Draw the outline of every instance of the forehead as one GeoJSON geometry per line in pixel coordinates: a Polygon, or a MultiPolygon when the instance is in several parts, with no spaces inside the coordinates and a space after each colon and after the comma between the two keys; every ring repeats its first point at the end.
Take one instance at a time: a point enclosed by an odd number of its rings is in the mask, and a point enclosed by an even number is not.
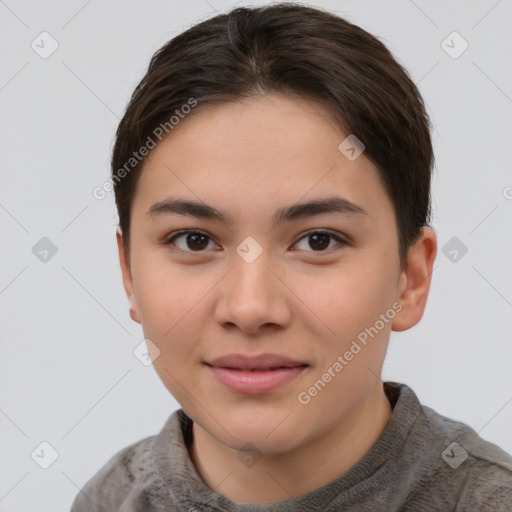
{"type": "MultiPolygon", "coordinates": [[[[134,205],[147,211],[154,203],[165,200],[168,195],[186,197],[208,203],[222,210],[229,210],[234,216],[257,212],[263,214],[262,206],[289,204],[310,198],[336,194],[363,207],[371,215],[376,215],[383,208],[392,208],[374,164],[363,154],[351,162],[339,148],[340,144],[348,135],[343,133],[322,105],[303,98],[272,94],[267,96],[210,106],[185,117],[150,153],[144,163],[134,199],[134,205]]],[[[274,211],[274,207],[268,210],[269,217],[274,211]]]]}

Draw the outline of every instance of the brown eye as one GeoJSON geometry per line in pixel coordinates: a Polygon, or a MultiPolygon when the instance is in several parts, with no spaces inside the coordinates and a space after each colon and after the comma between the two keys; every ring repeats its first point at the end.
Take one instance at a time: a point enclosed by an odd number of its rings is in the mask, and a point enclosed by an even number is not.
{"type": "Polygon", "coordinates": [[[306,241],[302,247],[298,247],[299,250],[305,250],[311,252],[326,252],[330,247],[332,240],[336,241],[340,245],[346,245],[346,243],[339,237],[333,233],[321,231],[317,231],[305,235],[296,245],[306,241]]]}
{"type": "Polygon", "coordinates": [[[175,245],[179,249],[185,252],[203,252],[208,246],[209,242],[212,242],[211,238],[207,235],[197,231],[182,231],[165,242],[165,245],[175,245]]]}
{"type": "Polygon", "coordinates": [[[323,250],[328,248],[331,236],[323,233],[317,234],[309,235],[308,240],[309,238],[309,244],[312,249],[317,250],[323,250]]]}

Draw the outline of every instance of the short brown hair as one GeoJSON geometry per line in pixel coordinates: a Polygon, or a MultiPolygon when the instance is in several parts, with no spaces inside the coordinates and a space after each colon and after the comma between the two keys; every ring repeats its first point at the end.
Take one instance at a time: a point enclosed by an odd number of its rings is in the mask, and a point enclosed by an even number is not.
{"type": "Polygon", "coordinates": [[[433,158],[429,119],[419,92],[405,70],[379,40],[361,28],[327,11],[292,3],[282,3],[254,8],[237,8],[226,14],[215,16],[192,27],[169,41],[153,55],[146,74],[135,90],[118,127],[112,155],[112,176],[120,226],[127,255],[130,248],[129,234],[131,206],[141,165],[134,165],[132,172],[123,172],[123,179],[119,179],[119,171],[139,148],[143,146],[157,127],[163,125],[192,98],[198,104],[189,115],[194,115],[204,106],[239,100],[273,92],[299,95],[320,103],[326,107],[341,130],[347,134],[354,134],[364,143],[366,156],[375,164],[387,192],[394,206],[397,222],[401,268],[407,263],[408,248],[421,236],[421,227],[430,225],[430,186],[433,158]]]}

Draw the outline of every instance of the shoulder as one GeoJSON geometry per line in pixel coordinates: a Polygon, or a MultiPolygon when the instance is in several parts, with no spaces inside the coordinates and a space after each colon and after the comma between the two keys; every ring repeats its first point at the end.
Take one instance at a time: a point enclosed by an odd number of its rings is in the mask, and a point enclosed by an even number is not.
{"type": "Polygon", "coordinates": [[[469,510],[490,511],[512,511],[512,456],[496,445],[483,439],[469,426],[461,422],[445,417],[426,406],[422,406],[422,414],[427,421],[431,445],[436,462],[433,466],[442,468],[438,475],[443,475],[447,486],[458,481],[458,498],[456,511],[460,512],[469,510]]]}
{"type": "MultiPolygon", "coordinates": [[[[487,465],[499,467],[507,474],[512,475],[512,455],[511,455],[493,443],[485,440],[473,429],[463,422],[451,419],[440,414],[429,407],[425,406],[421,406],[422,414],[428,424],[428,428],[430,436],[441,447],[449,441],[456,443],[443,458],[448,458],[459,453],[461,459],[467,459],[487,465]],[[452,448],[455,450],[452,455],[452,448]]],[[[456,461],[452,465],[456,465],[456,461]]]]}
{"type": "Polygon", "coordinates": [[[467,427],[460,433],[460,443],[468,455],[467,478],[458,505],[457,511],[467,510],[476,508],[482,511],[497,512],[501,511],[508,512],[512,511],[512,456],[496,445],[483,439],[472,429],[467,427]]]}
{"type": "Polygon", "coordinates": [[[152,436],[134,443],[122,449],[108,460],[105,464],[85,485],[76,497],[71,508],[71,512],[109,511],[116,510],[131,496],[136,495],[147,495],[148,489],[152,489],[150,493],[167,495],[166,484],[160,477],[153,463],[153,449],[156,436],[152,436]]]}
{"type": "Polygon", "coordinates": [[[495,463],[487,459],[477,459],[471,464],[471,468],[467,471],[468,475],[462,492],[457,505],[456,512],[461,512],[469,510],[477,510],[481,512],[510,512],[512,509],[512,470],[503,467],[503,465],[495,463]]]}

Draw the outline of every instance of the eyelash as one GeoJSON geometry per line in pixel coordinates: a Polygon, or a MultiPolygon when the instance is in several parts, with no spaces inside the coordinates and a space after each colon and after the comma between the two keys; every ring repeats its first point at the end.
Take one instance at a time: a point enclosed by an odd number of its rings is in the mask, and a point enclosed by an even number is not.
{"type": "MultiPolygon", "coordinates": [[[[171,246],[178,237],[189,234],[197,234],[202,235],[209,239],[209,241],[214,241],[207,233],[196,230],[183,230],[174,234],[161,243],[165,246],[171,246]]],[[[294,245],[306,238],[312,235],[319,234],[328,235],[342,246],[350,245],[348,243],[337,235],[329,231],[321,230],[315,230],[306,233],[294,243],[294,245]]],[[[197,251],[185,251],[179,248],[172,248],[172,250],[183,252],[189,254],[200,254],[206,252],[205,250],[197,251]]],[[[333,250],[331,249],[316,251],[311,250],[305,252],[310,252],[314,254],[322,254],[329,253],[333,250]]]]}

